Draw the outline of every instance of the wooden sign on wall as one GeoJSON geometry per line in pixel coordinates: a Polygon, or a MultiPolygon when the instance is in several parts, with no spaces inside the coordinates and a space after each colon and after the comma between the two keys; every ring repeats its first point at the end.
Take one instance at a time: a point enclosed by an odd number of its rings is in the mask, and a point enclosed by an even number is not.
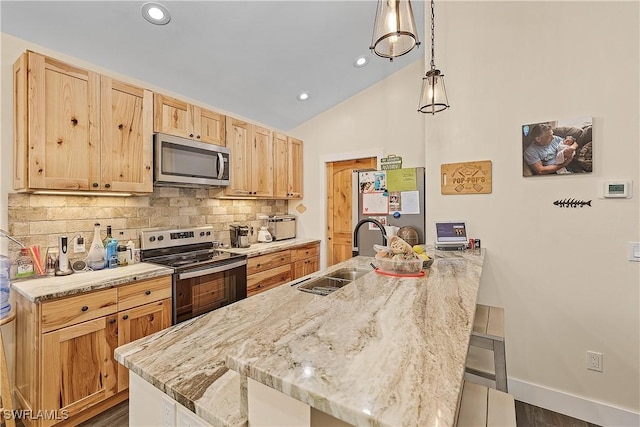
{"type": "Polygon", "coordinates": [[[478,161],[457,163],[445,164],[441,164],[441,194],[445,195],[468,194],[488,194],[492,192],[492,162],[488,160],[484,161],[478,161]]]}

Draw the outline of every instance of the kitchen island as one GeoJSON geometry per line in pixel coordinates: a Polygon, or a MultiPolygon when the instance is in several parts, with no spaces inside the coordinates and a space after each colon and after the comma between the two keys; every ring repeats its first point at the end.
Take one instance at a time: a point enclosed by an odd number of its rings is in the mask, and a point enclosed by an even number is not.
{"type": "MultiPolygon", "coordinates": [[[[349,424],[366,425],[453,425],[473,319],[485,249],[479,252],[438,252],[434,263],[425,276],[418,278],[398,278],[380,275],[372,271],[328,296],[321,296],[298,291],[295,281],[225,307],[118,348],[115,358],[137,375],[212,425],[246,425],[252,403],[247,394],[247,381],[256,381],[349,424]]],[[[312,275],[319,275],[342,268],[371,269],[371,258],[357,257],[312,275]]]]}

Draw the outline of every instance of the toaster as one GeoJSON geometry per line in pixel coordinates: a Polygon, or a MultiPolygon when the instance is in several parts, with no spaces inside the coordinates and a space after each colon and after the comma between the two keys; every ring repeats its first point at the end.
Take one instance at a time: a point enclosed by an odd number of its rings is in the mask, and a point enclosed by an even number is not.
{"type": "Polygon", "coordinates": [[[267,221],[268,225],[268,230],[274,241],[279,240],[291,239],[296,237],[296,217],[293,215],[274,215],[268,217],[267,221]]]}

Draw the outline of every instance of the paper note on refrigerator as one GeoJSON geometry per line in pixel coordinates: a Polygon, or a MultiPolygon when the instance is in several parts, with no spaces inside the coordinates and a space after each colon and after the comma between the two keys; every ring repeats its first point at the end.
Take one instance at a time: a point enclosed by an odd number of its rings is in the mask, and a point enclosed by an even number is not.
{"type": "Polygon", "coordinates": [[[419,191],[404,191],[400,193],[400,203],[401,207],[400,214],[420,214],[419,191]]]}
{"type": "Polygon", "coordinates": [[[388,197],[383,193],[362,193],[362,214],[367,215],[377,214],[381,214],[388,215],[388,197]]]}
{"type": "Polygon", "coordinates": [[[404,169],[389,170],[387,171],[388,192],[409,191],[417,190],[417,183],[416,168],[406,168],[404,169]]]}

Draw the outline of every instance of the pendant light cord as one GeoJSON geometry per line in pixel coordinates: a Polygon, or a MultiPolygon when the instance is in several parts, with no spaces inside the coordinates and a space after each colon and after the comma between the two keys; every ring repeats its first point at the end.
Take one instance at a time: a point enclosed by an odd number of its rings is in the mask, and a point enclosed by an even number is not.
{"type": "Polygon", "coordinates": [[[435,70],[435,56],[434,49],[435,41],[434,37],[435,31],[434,20],[435,22],[434,7],[434,0],[431,0],[431,63],[430,61],[431,70],[435,70]]]}

